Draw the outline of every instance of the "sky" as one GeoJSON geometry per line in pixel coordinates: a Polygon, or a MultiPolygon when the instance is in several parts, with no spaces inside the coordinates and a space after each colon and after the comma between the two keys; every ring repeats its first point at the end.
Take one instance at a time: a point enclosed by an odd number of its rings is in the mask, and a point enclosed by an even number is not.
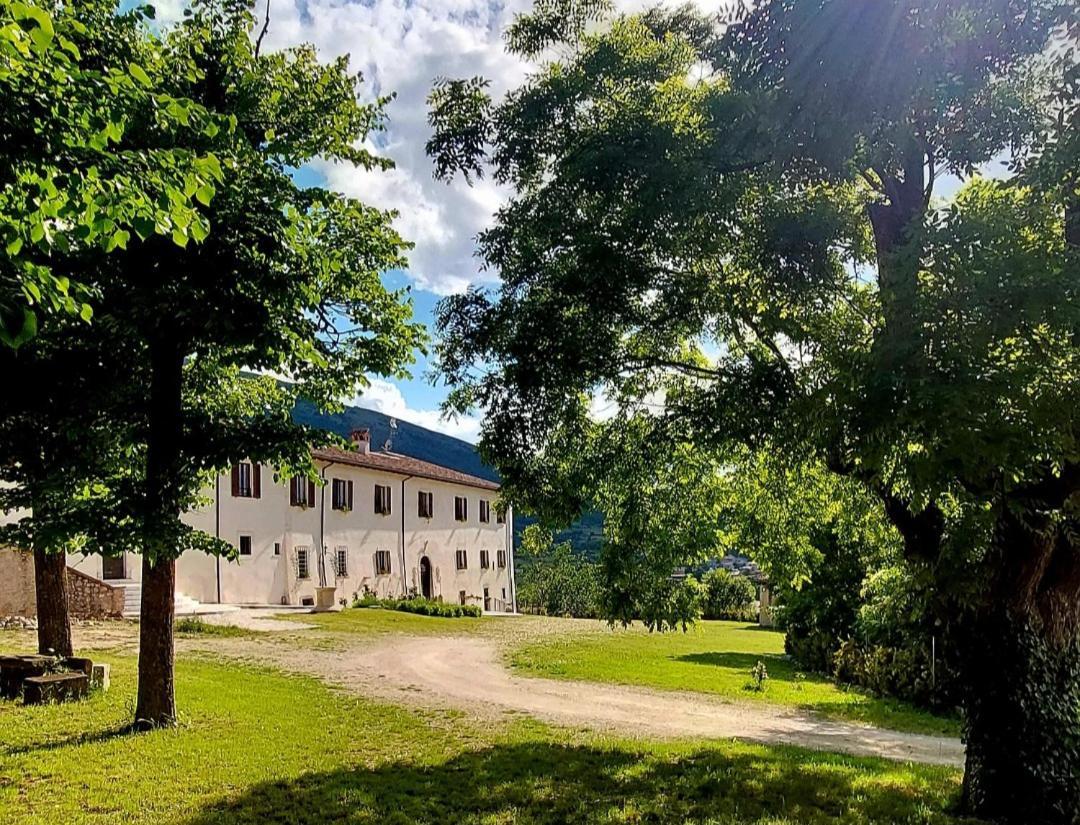
{"type": "MultiPolygon", "coordinates": [[[[492,81],[491,91],[496,97],[522,80],[530,67],[505,52],[501,35],[516,14],[532,7],[529,0],[270,0],[270,22],[263,49],[274,49],[312,42],[324,61],[350,54],[352,70],[363,72],[362,97],[395,94],[387,109],[387,130],[376,136],[373,148],[397,164],[391,172],[369,172],[346,165],[315,162],[296,173],[301,183],[326,186],[378,207],[398,209],[397,231],[414,244],[407,271],[386,274],[389,287],[411,286],[416,318],[431,328],[433,310],[440,298],[495,279],[494,274],[482,271],[473,253],[475,237],[488,223],[507,194],[489,180],[475,181],[471,188],[458,179],[449,185],[435,181],[424,147],[428,137],[426,98],[436,77],[484,76],[492,81]]],[[[439,405],[446,395],[446,386],[430,383],[430,363],[421,356],[412,369],[412,379],[388,381],[376,378],[354,402],[474,442],[478,436],[479,422],[474,416],[447,421],[440,418],[439,405]]],[[[148,0],[156,7],[158,25],[180,19],[187,0],[148,0]]],[[[620,10],[646,5],[644,0],[617,0],[620,10]]],[[[262,21],[267,0],[258,0],[256,13],[262,21]]],[[[711,9],[721,0],[707,0],[711,9]]]]}
{"type": "MultiPolygon", "coordinates": [[[[519,84],[530,68],[503,48],[502,34],[515,15],[531,7],[531,0],[270,0],[270,21],[263,49],[285,48],[303,43],[314,43],[323,61],[349,54],[353,70],[364,74],[361,96],[395,95],[387,108],[387,130],[375,136],[372,148],[397,164],[390,172],[360,170],[345,164],[315,162],[297,171],[297,178],[302,184],[326,186],[380,208],[398,210],[397,230],[414,244],[407,271],[386,273],[388,287],[411,286],[416,318],[431,329],[434,308],[441,297],[496,280],[493,273],[482,271],[474,254],[474,238],[487,225],[507,193],[487,178],[470,187],[458,179],[451,184],[434,181],[424,146],[428,138],[426,98],[436,77],[488,77],[494,97],[519,84]]],[[[438,409],[447,388],[432,381],[429,361],[420,355],[409,380],[372,379],[370,388],[351,401],[473,442],[478,436],[479,422],[474,416],[444,421],[438,409]]],[[[153,0],[159,25],[179,19],[188,0],[153,0]]],[[[615,0],[619,11],[646,6],[646,0],[615,0]]],[[[715,10],[725,0],[697,0],[705,10],[715,10]]],[[[258,0],[256,13],[262,21],[267,0],[258,0]]],[[[939,195],[956,188],[945,180],[939,195]]],[[[122,6],[131,6],[135,0],[123,0],[122,6]]]]}

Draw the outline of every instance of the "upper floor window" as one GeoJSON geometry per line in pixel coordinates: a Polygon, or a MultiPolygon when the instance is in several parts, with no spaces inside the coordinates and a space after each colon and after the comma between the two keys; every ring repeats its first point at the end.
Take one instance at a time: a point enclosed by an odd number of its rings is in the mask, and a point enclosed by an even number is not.
{"type": "Polygon", "coordinates": [[[433,493],[424,491],[418,491],[418,517],[423,518],[433,518],[433,493]]]}
{"type": "Polygon", "coordinates": [[[252,537],[249,535],[239,535],[238,550],[240,556],[252,556],[252,537]]]}
{"type": "Polygon", "coordinates": [[[259,464],[250,462],[241,462],[232,466],[231,477],[231,492],[233,497],[240,497],[261,498],[261,468],[259,464]]]}
{"type": "Polygon", "coordinates": [[[463,549],[458,549],[456,552],[456,570],[464,570],[468,568],[467,554],[467,550],[463,549]]]}
{"type": "Polygon", "coordinates": [[[311,507],[315,505],[315,482],[303,476],[295,476],[290,481],[290,506],[311,507]]]}
{"type": "Polygon", "coordinates": [[[480,567],[483,569],[490,569],[490,554],[488,550],[480,550],[480,567]]]}
{"type": "Polygon", "coordinates": [[[490,523],[490,502],[485,499],[480,499],[479,504],[479,519],[481,523],[490,523]]]}
{"type": "Polygon", "coordinates": [[[468,520],[468,501],[466,497],[462,496],[455,496],[455,520],[464,522],[468,520]]]}
{"type": "Polygon", "coordinates": [[[353,481],[334,478],[332,482],[332,507],[334,510],[351,511],[353,506],[353,481]]]}
{"type": "Polygon", "coordinates": [[[378,514],[387,515],[391,514],[391,487],[387,485],[380,485],[376,484],[374,488],[374,512],[378,514]]]}
{"type": "Polygon", "coordinates": [[[507,567],[507,550],[497,550],[497,564],[500,569],[507,567]]]}
{"type": "Polygon", "coordinates": [[[375,575],[391,575],[391,554],[389,550],[377,550],[374,559],[375,575]]]}

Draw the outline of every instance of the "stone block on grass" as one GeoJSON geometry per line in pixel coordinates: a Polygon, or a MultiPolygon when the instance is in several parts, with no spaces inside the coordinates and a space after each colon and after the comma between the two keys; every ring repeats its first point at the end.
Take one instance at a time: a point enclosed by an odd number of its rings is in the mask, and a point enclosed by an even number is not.
{"type": "Polygon", "coordinates": [[[84,698],[88,694],[89,678],[84,672],[68,671],[27,678],[23,683],[23,700],[25,705],[36,705],[84,698]]]}

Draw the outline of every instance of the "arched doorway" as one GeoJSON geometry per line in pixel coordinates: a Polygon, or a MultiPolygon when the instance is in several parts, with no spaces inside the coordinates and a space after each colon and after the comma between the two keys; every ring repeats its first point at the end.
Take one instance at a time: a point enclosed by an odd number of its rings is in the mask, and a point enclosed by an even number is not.
{"type": "Polygon", "coordinates": [[[420,559],[420,572],[421,592],[423,597],[430,600],[432,597],[432,584],[431,565],[428,558],[425,556],[420,559]]]}

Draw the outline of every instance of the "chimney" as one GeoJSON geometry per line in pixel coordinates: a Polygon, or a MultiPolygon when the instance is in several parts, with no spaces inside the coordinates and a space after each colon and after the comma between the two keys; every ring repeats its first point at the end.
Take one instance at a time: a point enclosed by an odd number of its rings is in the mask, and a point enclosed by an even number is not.
{"type": "Polygon", "coordinates": [[[354,429],[350,435],[351,441],[360,453],[367,454],[370,452],[370,431],[368,428],[354,429]]]}

